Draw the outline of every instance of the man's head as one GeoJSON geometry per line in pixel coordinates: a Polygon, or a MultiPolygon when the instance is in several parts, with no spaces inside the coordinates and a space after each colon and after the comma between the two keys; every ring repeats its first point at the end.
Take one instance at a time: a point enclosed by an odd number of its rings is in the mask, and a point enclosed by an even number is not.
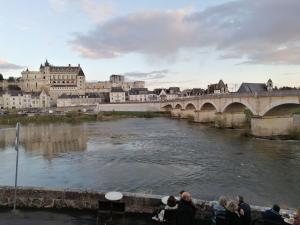
{"type": "Polygon", "coordinates": [[[191,194],[187,192],[183,192],[182,195],[182,199],[185,201],[190,202],[191,200],[191,194]]]}
{"type": "Polygon", "coordinates": [[[225,196],[221,196],[219,199],[219,204],[225,208],[227,203],[227,198],[225,196]]]}
{"type": "Polygon", "coordinates": [[[244,200],[243,196],[239,195],[238,194],[237,199],[238,203],[243,203],[244,201],[244,200]]]}
{"type": "Polygon", "coordinates": [[[274,204],[272,208],[273,210],[279,213],[280,209],[279,205],[275,204],[274,204]]]}

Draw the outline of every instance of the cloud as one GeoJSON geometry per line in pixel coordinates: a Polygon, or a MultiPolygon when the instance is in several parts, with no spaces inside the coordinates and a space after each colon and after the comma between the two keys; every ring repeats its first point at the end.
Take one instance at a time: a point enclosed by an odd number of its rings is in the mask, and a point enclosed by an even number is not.
{"type": "Polygon", "coordinates": [[[136,79],[149,80],[153,80],[165,78],[168,75],[169,71],[165,69],[166,70],[160,70],[148,72],[129,72],[124,74],[124,76],[128,77],[130,79],[136,79]]]}
{"type": "Polygon", "coordinates": [[[58,13],[61,13],[66,10],[66,9],[69,4],[70,2],[71,4],[71,0],[49,0],[50,2],[50,4],[53,10],[58,13]]]}
{"type": "Polygon", "coordinates": [[[95,0],[49,0],[53,10],[58,13],[62,13],[71,8],[72,9],[78,8],[88,16],[94,21],[96,22],[100,22],[106,19],[110,16],[111,16],[114,10],[114,8],[112,2],[107,0],[103,0],[99,1],[95,0]]]}
{"type": "Polygon", "coordinates": [[[0,69],[3,70],[16,70],[23,69],[24,67],[19,65],[13,64],[0,59],[0,69]]]}
{"type": "Polygon", "coordinates": [[[130,15],[125,17],[115,18],[108,21],[102,24],[97,25],[95,29],[86,34],[76,33],[74,39],[70,42],[73,47],[73,49],[79,51],[82,56],[89,58],[113,58],[130,52],[154,55],[171,55],[175,53],[183,46],[188,45],[192,46],[194,41],[193,32],[185,23],[187,23],[183,20],[185,13],[181,11],[160,12],[146,11],[130,15]]]}
{"type": "Polygon", "coordinates": [[[225,3],[207,8],[203,11],[193,12],[187,10],[159,11],[144,11],[108,20],[86,33],[75,33],[70,43],[73,49],[84,57],[97,59],[118,57],[130,53],[137,53],[149,56],[154,56],[161,59],[176,55],[183,49],[188,50],[214,50],[219,54],[221,59],[240,59],[242,63],[253,64],[300,64],[300,22],[299,17],[300,1],[292,0],[261,0],[257,1],[249,0],[240,0],[225,3]]]}
{"type": "Polygon", "coordinates": [[[82,0],[82,7],[84,11],[88,15],[96,22],[100,22],[111,16],[114,10],[113,8],[114,8],[111,2],[104,2],[97,3],[96,1],[92,0],[82,0]]]}

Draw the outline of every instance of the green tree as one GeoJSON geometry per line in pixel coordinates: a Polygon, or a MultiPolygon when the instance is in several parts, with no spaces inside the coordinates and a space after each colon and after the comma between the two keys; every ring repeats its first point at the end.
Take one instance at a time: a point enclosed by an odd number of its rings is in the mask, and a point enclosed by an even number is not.
{"type": "Polygon", "coordinates": [[[4,79],[3,75],[0,73],[0,81],[3,81],[4,79]]]}
{"type": "Polygon", "coordinates": [[[22,89],[17,85],[8,85],[8,90],[14,90],[19,91],[22,89]]]}
{"type": "Polygon", "coordinates": [[[11,76],[8,78],[8,82],[15,82],[15,78],[11,76]]]}

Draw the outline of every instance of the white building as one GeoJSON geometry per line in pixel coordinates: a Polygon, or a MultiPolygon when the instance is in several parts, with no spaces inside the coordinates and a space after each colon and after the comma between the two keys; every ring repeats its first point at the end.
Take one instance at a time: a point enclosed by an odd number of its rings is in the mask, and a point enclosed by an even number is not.
{"type": "Polygon", "coordinates": [[[147,88],[132,88],[128,93],[129,97],[129,101],[134,102],[149,102],[150,100],[149,92],[147,88]]]}
{"type": "Polygon", "coordinates": [[[113,87],[112,86],[111,91],[109,94],[110,99],[110,103],[116,103],[125,102],[126,100],[126,95],[124,90],[120,87],[113,87]]]}
{"type": "Polygon", "coordinates": [[[6,92],[1,95],[0,96],[0,105],[1,109],[19,109],[40,108],[49,108],[50,106],[50,97],[48,93],[44,90],[40,91],[42,92],[36,93],[26,93],[19,91],[10,91],[6,92]]]}
{"type": "Polygon", "coordinates": [[[103,95],[91,93],[93,94],[79,95],[64,95],[60,96],[57,100],[57,107],[67,107],[86,106],[91,106],[96,105],[104,101],[104,97],[102,96],[103,95]]]}

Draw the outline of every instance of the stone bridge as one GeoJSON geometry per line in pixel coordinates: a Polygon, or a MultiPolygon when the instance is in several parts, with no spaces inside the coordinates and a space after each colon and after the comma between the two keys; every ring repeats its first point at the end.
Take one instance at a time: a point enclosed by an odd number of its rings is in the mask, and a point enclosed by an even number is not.
{"type": "Polygon", "coordinates": [[[300,109],[300,90],[292,90],[290,91],[277,91],[257,93],[245,93],[241,94],[237,93],[207,95],[183,98],[170,101],[162,102],[161,107],[163,110],[170,111],[173,117],[186,118],[199,122],[207,123],[212,122],[217,126],[228,127],[242,127],[248,124],[251,124],[251,130],[253,135],[258,136],[266,136],[287,135],[291,130],[295,128],[300,130],[300,116],[294,114],[295,112],[300,109]]]}

